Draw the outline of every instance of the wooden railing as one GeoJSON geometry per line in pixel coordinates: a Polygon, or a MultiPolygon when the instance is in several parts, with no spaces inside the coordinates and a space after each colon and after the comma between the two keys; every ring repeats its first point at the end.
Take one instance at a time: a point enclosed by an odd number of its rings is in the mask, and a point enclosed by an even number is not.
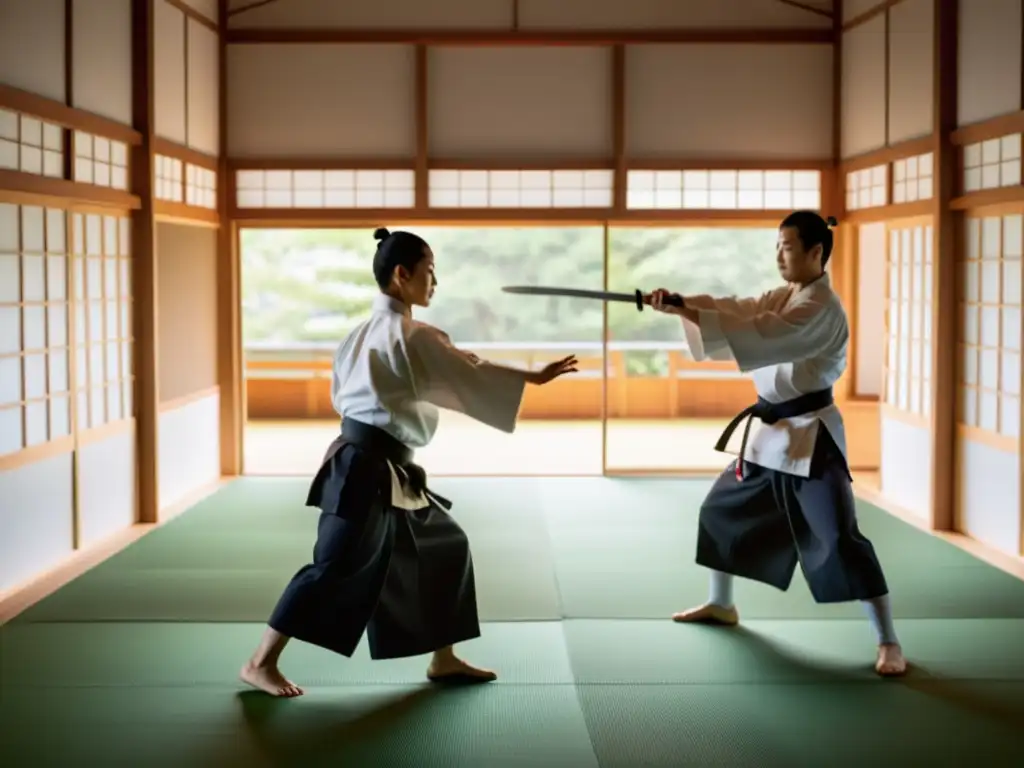
{"type": "MultiPolygon", "coordinates": [[[[689,356],[685,343],[655,342],[609,342],[607,348],[600,342],[466,342],[458,346],[492,362],[535,370],[560,356],[575,354],[581,363],[579,372],[542,387],[528,389],[521,414],[523,419],[599,419],[606,408],[611,418],[719,418],[733,415],[751,402],[755,392],[749,377],[739,372],[733,363],[697,363],[689,356]],[[602,359],[606,360],[607,379],[602,376],[602,359]]],[[[282,419],[335,418],[330,396],[332,358],[336,345],[311,343],[282,345],[252,343],[244,347],[248,418],[282,419]]]]}

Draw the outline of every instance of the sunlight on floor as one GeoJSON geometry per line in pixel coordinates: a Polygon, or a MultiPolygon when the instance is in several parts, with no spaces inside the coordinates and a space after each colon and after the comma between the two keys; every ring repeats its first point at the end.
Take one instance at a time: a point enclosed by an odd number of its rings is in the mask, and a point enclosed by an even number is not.
{"type": "MultiPolygon", "coordinates": [[[[601,421],[522,421],[511,436],[488,428],[457,414],[445,412],[433,444],[417,452],[417,461],[432,475],[599,475],[602,471],[602,430],[601,421]]],[[[608,423],[607,464],[609,471],[622,470],[707,471],[710,475],[722,469],[732,458],[713,449],[728,420],[615,420],[608,423]]],[[[319,466],[326,448],[339,432],[335,421],[259,421],[246,423],[244,445],[246,474],[312,475],[319,466]]]]}

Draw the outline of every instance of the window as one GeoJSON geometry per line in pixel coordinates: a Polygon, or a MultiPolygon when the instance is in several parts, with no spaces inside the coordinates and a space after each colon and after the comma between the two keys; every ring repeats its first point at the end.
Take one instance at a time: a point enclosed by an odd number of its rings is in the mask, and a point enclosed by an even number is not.
{"type": "Polygon", "coordinates": [[[965,252],[966,256],[961,265],[963,272],[962,316],[960,345],[962,357],[960,382],[961,398],[960,420],[965,425],[1015,438],[1020,434],[1021,362],[1022,221],[1024,216],[1017,214],[967,219],[965,252]]]}
{"type": "MultiPolygon", "coordinates": [[[[638,312],[633,304],[608,304],[607,388],[607,468],[614,471],[663,470],[719,470],[732,458],[713,449],[728,421],[757,397],[749,376],[741,373],[734,362],[694,361],[677,317],[648,311],[638,312]]],[[[777,227],[633,227],[620,226],[609,229],[608,289],[619,292],[648,291],[660,287],[689,294],[756,296],[781,285],[776,261],[777,227]]]]}
{"type": "Polygon", "coordinates": [[[188,205],[212,209],[217,207],[217,175],[215,170],[189,163],[186,166],[185,191],[185,201],[188,205]]]}
{"type": "Polygon", "coordinates": [[[74,213],[73,224],[76,382],[77,386],[77,424],[80,429],[94,428],[132,416],[132,311],[129,251],[129,219],[112,216],[74,213]]]}
{"type": "Polygon", "coordinates": [[[885,164],[850,172],[846,176],[846,206],[848,210],[855,210],[873,207],[885,206],[888,202],[887,180],[888,176],[888,166],[885,164]]]}
{"type": "Polygon", "coordinates": [[[821,176],[820,171],[760,170],[632,170],[627,173],[627,208],[634,210],[664,210],[697,209],[749,210],[818,209],[821,204],[821,176]]]}
{"type": "Polygon", "coordinates": [[[183,162],[179,159],[157,154],[154,159],[155,167],[155,178],[156,186],[154,192],[154,197],[159,200],[179,203],[183,201],[183,176],[182,172],[183,162]]]}
{"type": "Polygon", "coordinates": [[[963,148],[963,160],[964,168],[963,187],[965,192],[971,192],[1021,184],[1021,177],[1022,134],[1012,134],[1006,136],[968,145],[963,148]]]}
{"type": "Polygon", "coordinates": [[[610,208],[613,203],[613,184],[614,172],[610,170],[430,170],[429,175],[429,194],[430,206],[436,208],[610,208]]]}
{"type": "Polygon", "coordinates": [[[124,191],[128,189],[128,146],[122,142],[112,140],[78,131],[74,131],[74,150],[75,154],[74,177],[75,181],[124,191]]]}
{"type": "Polygon", "coordinates": [[[0,168],[13,170],[56,178],[64,178],[63,158],[64,130],[61,126],[49,123],[27,115],[22,115],[8,110],[0,109],[0,168]]]}
{"type": "Polygon", "coordinates": [[[336,208],[340,209],[365,208],[413,208],[415,203],[415,175],[413,170],[239,170],[236,177],[237,189],[236,201],[239,208],[300,208],[313,209],[336,208]]]}
{"type": "Polygon", "coordinates": [[[889,229],[888,274],[886,290],[886,324],[885,403],[902,411],[920,416],[929,416],[931,403],[933,258],[932,249],[933,228],[930,224],[894,224],[889,229]]]}
{"type": "Polygon", "coordinates": [[[933,195],[933,154],[929,152],[918,156],[898,160],[893,163],[893,203],[901,203],[930,199],[933,195]]]}
{"type": "Polygon", "coordinates": [[[0,456],[71,435],[71,422],[69,391],[68,308],[65,212],[58,209],[0,204],[0,456]]]}
{"type": "MultiPolygon", "coordinates": [[[[577,354],[581,370],[546,386],[527,389],[515,434],[505,434],[451,411],[443,411],[436,439],[416,455],[431,475],[600,474],[602,461],[602,411],[603,303],[574,298],[517,296],[501,292],[505,284],[542,284],[600,290],[604,283],[604,230],[601,226],[487,227],[424,226],[397,221],[380,224],[417,233],[429,242],[435,254],[438,289],[429,308],[414,308],[414,317],[443,329],[458,347],[497,363],[535,370],[564,355],[577,354]]],[[[379,290],[372,275],[373,228],[276,230],[262,228],[241,230],[242,314],[248,419],[245,430],[245,472],[309,474],[322,460],[321,438],[308,429],[337,433],[337,417],[330,402],[331,360],[341,338],[368,315],[379,290]],[[306,419],[304,427],[281,431],[261,419],[306,419]],[[295,450],[280,448],[296,434],[295,450]]]]}

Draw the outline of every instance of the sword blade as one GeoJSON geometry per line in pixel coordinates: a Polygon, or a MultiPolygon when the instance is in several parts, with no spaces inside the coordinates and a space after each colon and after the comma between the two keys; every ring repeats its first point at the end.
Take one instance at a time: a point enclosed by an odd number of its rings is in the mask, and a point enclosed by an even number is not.
{"type": "Polygon", "coordinates": [[[636,294],[592,290],[539,286],[506,286],[502,288],[503,292],[522,295],[552,296],[579,298],[636,304],[636,294]]]}

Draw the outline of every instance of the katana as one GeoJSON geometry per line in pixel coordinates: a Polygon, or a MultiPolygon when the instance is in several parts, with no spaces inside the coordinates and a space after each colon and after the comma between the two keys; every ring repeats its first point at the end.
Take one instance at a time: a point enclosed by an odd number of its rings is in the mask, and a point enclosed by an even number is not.
{"type": "MultiPolygon", "coordinates": [[[[610,302],[634,303],[638,311],[642,311],[646,302],[643,293],[638,289],[633,293],[628,293],[541,286],[504,286],[503,292],[523,295],[546,296],[552,296],[589,299],[610,302]]],[[[682,306],[682,299],[674,295],[667,295],[663,303],[669,306],[682,306]]]]}

